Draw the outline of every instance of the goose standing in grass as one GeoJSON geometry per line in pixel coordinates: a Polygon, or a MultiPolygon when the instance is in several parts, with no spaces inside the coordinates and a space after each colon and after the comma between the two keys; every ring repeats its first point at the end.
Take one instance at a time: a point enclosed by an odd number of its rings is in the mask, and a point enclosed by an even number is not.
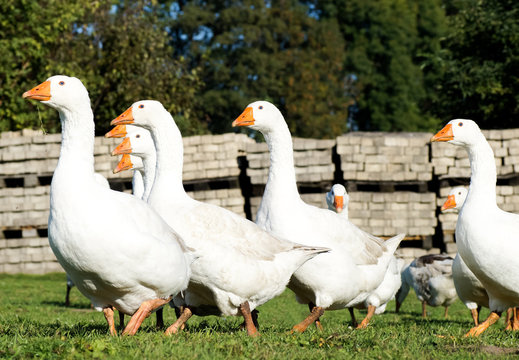
{"type": "MultiPolygon", "coordinates": [[[[122,158],[113,172],[116,173],[133,168],[132,185],[132,194],[137,197],[146,201],[150,193],[154,175],[155,159],[151,159],[153,171],[144,172],[144,166],[143,161],[140,157],[123,154],[122,158]]],[[[136,138],[145,137],[151,141],[151,136],[147,130],[133,126],[120,125],[115,127],[104,136],[107,138],[123,138],[132,137],[136,138]]],[[[156,326],[160,328],[164,327],[163,312],[163,308],[156,309],[156,326]]],[[[124,326],[124,314],[119,312],[120,320],[120,326],[124,326]]],[[[120,146],[127,146],[127,142],[123,141],[120,146]]]]}
{"type": "Polygon", "coordinates": [[[275,236],[308,245],[315,244],[333,249],[328,253],[319,255],[304,264],[294,273],[288,286],[296,295],[298,301],[308,305],[312,313],[300,323],[294,326],[293,331],[302,332],[311,324],[319,320],[326,309],[333,310],[353,307],[365,301],[372,292],[381,284],[394,252],[405,235],[401,234],[391,239],[384,241],[361,230],[346,219],[340,217],[326,209],[321,209],[307,204],[302,201],[297,188],[294,164],[292,138],[287,125],[280,111],[271,103],[264,101],[258,101],[248,105],[242,114],[233,122],[233,126],[247,126],[262,133],[267,143],[270,154],[270,166],[268,178],[263,197],[257,215],[257,224],[275,236]]]}
{"type": "Polygon", "coordinates": [[[456,228],[456,236],[458,251],[462,259],[468,267],[482,284],[488,294],[491,313],[485,321],[469,330],[466,336],[478,336],[499,319],[503,311],[519,305],[519,263],[515,256],[519,248],[519,215],[503,211],[497,206],[496,197],[496,188],[497,178],[496,165],[493,151],[479,127],[473,120],[456,119],[450,121],[445,127],[432,137],[431,141],[441,141],[461,146],[467,150],[471,168],[471,178],[468,195],[458,217],[456,228]]]}
{"type": "MultiPolygon", "coordinates": [[[[112,122],[113,125],[132,124],[146,128],[152,135],[156,150],[156,171],[152,189],[148,201],[164,218],[167,222],[178,230],[188,245],[196,247],[198,258],[191,266],[192,274],[189,285],[183,297],[178,296],[174,299],[176,307],[182,306],[182,315],[165,333],[177,333],[181,327],[192,315],[243,315],[248,336],[258,336],[252,313],[255,308],[283,292],[293,272],[305,262],[321,253],[329,251],[327,248],[306,246],[273,237],[248,220],[226,209],[210,204],[199,202],[188,196],[182,185],[183,147],[181,134],[171,115],[158,101],[145,100],[134,103],[131,107],[112,122]]],[[[140,152],[132,145],[132,151],[140,152]]]]}
{"type": "Polygon", "coordinates": [[[447,318],[448,314],[448,307],[457,299],[457,295],[452,276],[452,268],[453,260],[450,256],[441,254],[431,254],[422,256],[414,260],[402,271],[402,284],[396,295],[396,311],[398,314],[401,305],[409,293],[410,288],[413,288],[418,298],[422,304],[422,317],[427,318],[426,309],[427,305],[432,306],[442,306],[445,308],[444,317],[447,318]]]}
{"type": "MultiPolygon", "coordinates": [[[[453,279],[457,294],[460,299],[471,312],[475,326],[479,325],[479,312],[482,306],[488,307],[489,302],[488,295],[481,283],[463,261],[458,252],[454,259],[452,267],[453,279]]],[[[459,212],[465,201],[468,191],[465,187],[460,186],[454,188],[450,191],[447,199],[441,208],[441,212],[451,209],[459,212]]]]}
{"type": "Polygon", "coordinates": [[[88,92],[78,78],[59,75],[51,77],[41,84],[24,93],[22,97],[37,100],[59,111],[62,130],[61,152],[52,180],[50,192],[49,243],[58,261],[74,282],[79,291],[92,302],[96,310],[103,311],[112,335],[116,334],[113,316],[113,308],[132,316],[123,334],[134,335],[143,321],[152,311],[168,303],[174,295],[186,288],[190,273],[190,264],[194,258],[193,253],[187,249],[179,235],[147,204],[134,196],[108,189],[97,182],[94,175],[94,122],[88,92]]]}
{"type": "MultiPolygon", "coordinates": [[[[367,315],[359,326],[356,321],[353,308],[348,308],[352,319],[353,326],[360,328],[365,328],[369,323],[373,315],[382,314],[385,310],[388,302],[395,297],[395,295],[401,286],[401,272],[404,265],[404,260],[393,257],[390,262],[382,283],[372,292],[364,302],[357,305],[356,309],[368,309],[367,315]]],[[[348,212],[349,196],[344,186],[340,184],[334,184],[331,189],[326,195],[326,202],[329,209],[335,212],[340,216],[348,219],[348,212]]]]}
{"type": "Polygon", "coordinates": [[[341,184],[334,184],[331,189],[326,195],[326,202],[329,210],[331,210],[339,214],[347,220],[349,216],[348,212],[349,196],[347,192],[345,187],[341,184]]]}
{"type": "MultiPolygon", "coordinates": [[[[125,170],[131,165],[131,167],[134,171],[132,179],[132,194],[146,201],[147,201],[153,184],[155,172],[156,152],[152,151],[147,158],[142,158],[138,156],[125,156],[120,162],[118,168],[116,168],[117,172],[125,170]],[[145,166],[144,161],[148,168],[147,172],[143,171],[145,166]]],[[[145,129],[139,127],[128,125],[117,125],[112,130],[105,134],[105,137],[112,138],[137,139],[143,137],[149,140],[154,151],[154,146],[151,138],[151,134],[145,129]]],[[[130,140],[124,140],[119,146],[125,150],[118,153],[119,154],[130,154],[132,149],[127,149],[130,140]]],[[[116,155],[113,151],[111,155],[116,155]]]]}

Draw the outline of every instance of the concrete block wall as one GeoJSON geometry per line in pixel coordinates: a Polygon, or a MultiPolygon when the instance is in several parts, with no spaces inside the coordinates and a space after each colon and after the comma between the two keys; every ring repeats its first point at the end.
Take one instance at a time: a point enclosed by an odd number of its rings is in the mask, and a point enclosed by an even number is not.
{"type": "MultiPolygon", "coordinates": [[[[428,142],[432,134],[353,133],[341,136],[334,140],[322,140],[294,138],[294,153],[297,179],[302,199],[310,204],[326,209],[325,194],[333,183],[339,182],[347,186],[350,197],[349,212],[352,222],[374,235],[386,237],[405,231],[407,240],[441,240],[442,249],[453,255],[456,250],[453,235],[457,214],[440,214],[439,209],[451,187],[461,184],[468,184],[470,172],[467,156],[463,149],[447,144],[428,142]]],[[[57,134],[42,135],[40,131],[24,130],[19,132],[5,132],[0,135],[0,272],[17,272],[40,273],[61,270],[48,247],[47,226],[50,181],[58,159],[61,136],[57,134]]],[[[243,134],[224,134],[197,136],[184,138],[184,182],[189,194],[196,199],[225,207],[242,216],[255,217],[268,174],[269,156],[266,144],[258,144],[243,134]]],[[[503,210],[519,213],[519,129],[484,131],[495,151],[498,170],[497,201],[503,210]]],[[[111,173],[119,159],[109,155],[121,139],[95,139],[95,169],[108,178],[112,187],[129,192],[131,184],[131,172],[111,173]]],[[[436,253],[441,250],[429,245],[426,249],[404,244],[398,253],[408,260],[429,253],[436,253]]]]}
{"type": "MultiPolygon", "coordinates": [[[[49,246],[47,235],[47,226],[49,211],[50,182],[59,157],[61,134],[44,134],[35,130],[24,130],[19,132],[5,132],[0,135],[0,272],[17,273],[41,273],[62,271],[49,246]]],[[[245,135],[231,133],[222,135],[188,137],[184,139],[185,163],[183,176],[185,181],[193,189],[187,192],[194,198],[224,207],[240,215],[245,217],[245,201],[238,180],[241,170],[239,166],[239,158],[244,156],[246,144],[255,143],[245,135]]],[[[95,162],[95,170],[107,178],[113,188],[117,188],[126,192],[130,192],[132,172],[112,173],[120,158],[109,155],[122,139],[109,139],[102,137],[96,137],[94,150],[95,162]],[[127,184],[121,187],[120,183],[127,184]]]]}

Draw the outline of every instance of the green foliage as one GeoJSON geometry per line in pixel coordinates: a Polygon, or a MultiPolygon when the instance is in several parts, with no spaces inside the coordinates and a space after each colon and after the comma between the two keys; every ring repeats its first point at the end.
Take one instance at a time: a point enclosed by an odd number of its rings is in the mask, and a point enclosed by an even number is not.
{"type": "Polygon", "coordinates": [[[342,97],[342,66],[344,58],[344,44],[334,20],[319,21],[308,15],[308,7],[296,1],[271,1],[269,7],[261,0],[207,2],[195,0],[184,2],[177,20],[171,23],[171,32],[178,47],[195,64],[200,64],[203,69],[202,78],[206,86],[200,94],[204,115],[209,121],[210,129],[214,132],[231,131],[230,124],[249,102],[262,99],[273,101],[285,114],[293,135],[311,137],[333,137],[345,131],[346,109],[342,97]]]}
{"type": "MultiPolygon", "coordinates": [[[[79,19],[85,13],[85,9],[78,1],[56,0],[49,0],[44,3],[30,0],[20,0],[16,1],[4,1],[0,2],[0,58],[0,131],[21,129],[28,127],[39,127],[38,113],[28,110],[27,101],[22,99],[22,93],[37,85],[48,77],[49,72],[53,70],[50,64],[54,49],[59,46],[62,40],[61,35],[70,30],[70,24],[79,19]]],[[[56,130],[57,119],[54,114],[54,119],[46,122],[46,127],[56,130]]],[[[50,119],[50,111],[46,110],[41,113],[45,120],[50,119]]]]}
{"type": "MultiPolygon", "coordinates": [[[[394,313],[394,302],[389,303],[386,313],[375,316],[367,330],[354,330],[349,326],[350,318],[347,310],[327,311],[321,319],[325,330],[321,332],[312,327],[303,334],[290,334],[289,329],[308,314],[307,307],[297,303],[289,290],[259,308],[260,338],[253,339],[238,329],[243,319],[236,317],[191,317],[187,330],[171,337],[163,336],[163,330],[156,330],[154,315],[147,319],[135,337],[110,337],[103,314],[92,310],[87,300],[74,288],[71,293],[71,308],[63,307],[65,292],[65,274],[37,275],[0,275],[0,357],[12,359],[41,358],[79,359],[88,358],[133,359],[169,358],[190,359],[227,359],[231,358],[250,359],[341,359],[362,358],[403,359],[432,358],[439,359],[494,358],[499,355],[517,354],[519,334],[515,332],[505,332],[503,319],[479,338],[471,339],[462,336],[472,325],[470,313],[459,300],[449,308],[449,319],[443,319],[443,308],[428,308],[428,320],[421,319],[421,304],[411,292],[398,315],[394,313]]],[[[165,323],[170,324],[176,319],[172,309],[166,308],[164,312],[165,323]]],[[[366,313],[355,310],[360,319],[366,313]]],[[[489,315],[485,308],[481,317],[489,315]]]]}
{"type": "MultiPolygon", "coordinates": [[[[184,136],[206,132],[206,125],[198,120],[195,112],[196,94],[200,85],[196,67],[188,70],[182,58],[174,58],[169,42],[169,37],[160,19],[162,7],[146,1],[88,2],[80,1],[72,2],[55,0],[43,7],[32,1],[24,8],[14,6],[3,11],[10,23],[5,26],[6,30],[15,32],[14,38],[7,33],[0,44],[0,50],[5,47],[9,54],[0,64],[0,74],[5,74],[5,79],[0,80],[2,91],[0,100],[9,102],[9,106],[0,108],[1,130],[39,126],[38,117],[27,101],[21,99],[21,93],[43,81],[49,76],[61,73],[80,78],[89,89],[93,109],[96,116],[96,132],[101,135],[108,130],[110,121],[136,101],[143,99],[155,99],[161,101],[174,116],[184,136]],[[13,27],[16,23],[24,26],[13,27]]],[[[59,122],[55,112],[41,110],[45,128],[51,131],[59,131],[59,122]]]]}
{"type": "Polygon", "coordinates": [[[332,138],[347,130],[348,109],[359,109],[350,125],[363,130],[405,131],[435,131],[442,120],[459,117],[473,118],[484,128],[516,127],[515,120],[519,112],[519,41],[518,2],[511,0],[216,0],[113,0],[109,1],[51,0],[44,2],[19,0],[0,2],[0,131],[40,126],[40,119],[48,131],[59,131],[59,121],[55,111],[22,99],[21,94],[52,75],[60,73],[80,77],[90,91],[98,135],[106,132],[110,120],[137,100],[149,98],[159,100],[171,111],[184,135],[232,131],[230,124],[249,102],[264,99],[275,103],[284,114],[294,136],[332,138]]]}
{"type": "Polygon", "coordinates": [[[437,47],[444,28],[444,18],[438,1],[426,2],[415,0],[331,0],[316,2],[324,17],[337,18],[346,43],[346,73],[354,75],[358,79],[354,86],[356,91],[351,91],[358,104],[359,112],[356,120],[360,129],[390,131],[430,131],[439,125],[431,112],[430,102],[433,95],[426,85],[435,82],[431,72],[421,67],[421,54],[437,47]]]}
{"type": "Polygon", "coordinates": [[[469,118],[477,121],[482,128],[516,128],[519,112],[519,2],[511,0],[445,0],[449,14],[449,32],[443,44],[442,51],[431,60],[443,68],[444,74],[441,83],[440,96],[436,104],[439,113],[446,121],[455,118],[469,118]]]}

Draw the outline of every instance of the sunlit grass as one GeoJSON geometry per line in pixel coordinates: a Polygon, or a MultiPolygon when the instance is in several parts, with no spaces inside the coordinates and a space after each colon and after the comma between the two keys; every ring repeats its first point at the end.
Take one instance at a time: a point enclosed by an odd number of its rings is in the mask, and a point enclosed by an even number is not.
{"type": "MultiPolygon", "coordinates": [[[[102,314],[91,310],[89,302],[75,289],[71,292],[71,308],[64,308],[65,277],[62,273],[42,276],[18,275],[0,275],[0,358],[118,358],[122,359],[163,358],[175,357],[204,359],[243,358],[269,359],[380,358],[493,358],[499,355],[519,354],[519,333],[504,332],[504,319],[479,338],[463,338],[464,333],[472,326],[469,311],[458,301],[450,307],[448,320],[443,318],[443,308],[429,308],[429,318],[421,319],[421,306],[412,292],[405,301],[400,314],[394,314],[394,302],[390,303],[386,313],[375,317],[371,325],[366,330],[355,330],[350,327],[350,318],[347,310],[326,312],[322,319],[324,329],[321,333],[312,327],[305,334],[290,334],[291,327],[307,315],[307,307],[296,303],[290,290],[260,308],[259,320],[261,336],[256,339],[249,338],[244,331],[238,330],[243,319],[210,317],[190,319],[187,330],[175,336],[168,337],[155,328],[155,316],[150,316],[135,337],[110,337],[102,314]]],[[[173,309],[168,308],[164,312],[166,325],[175,320],[173,309]]],[[[360,320],[365,315],[356,311],[357,316],[360,320]]],[[[482,318],[488,315],[487,310],[482,313],[482,318]]]]}

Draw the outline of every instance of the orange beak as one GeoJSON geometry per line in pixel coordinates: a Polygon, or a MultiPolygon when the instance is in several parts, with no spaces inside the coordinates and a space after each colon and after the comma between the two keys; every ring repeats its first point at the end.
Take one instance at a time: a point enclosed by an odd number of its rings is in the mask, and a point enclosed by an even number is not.
{"type": "Polygon", "coordinates": [[[111,121],[111,125],[123,125],[130,124],[134,123],[134,120],[132,111],[132,107],[130,107],[124,112],[115,119],[111,121]]]}
{"type": "Polygon", "coordinates": [[[341,196],[335,196],[334,199],[334,205],[336,209],[337,213],[341,213],[343,210],[344,203],[343,202],[343,197],[341,196]]]}
{"type": "Polygon", "coordinates": [[[132,151],[130,138],[126,137],[112,152],[112,156],[117,155],[126,154],[130,154],[132,151]]]}
{"type": "Polygon", "coordinates": [[[126,137],[127,134],[126,129],[126,125],[116,125],[112,130],[105,134],[105,137],[108,138],[121,138],[126,137]]]}
{"type": "Polygon", "coordinates": [[[113,171],[114,174],[118,173],[122,171],[128,170],[133,168],[133,163],[132,165],[131,159],[129,154],[123,154],[123,155],[117,166],[113,171]]]}
{"type": "Polygon", "coordinates": [[[456,206],[455,196],[453,195],[449,195],[447,199],[443,205],[442,204],[441,211],[443,211],[449,209],[455,208],[456,206]]]}
{"type": "Polygon", "coordinates": [[[36,100],[41,101],[47,101],[51,99],[51,94],[50,89],[51,85],[50,81],[45,81],[39,85],[24,93],[23,93],[22,97],[36,100]]]}
{"type": "Polygon", "coordinates": [[[249,126],[254,125],[255,122],[253,116],[253,111],[252,107],[247,107],[237,119],[233,121],[232,125],[233,127],[240,126],[249,126]]]}
{"type": "Polygon", "coordinates": [[[430,139],[431,142],[442,142],[449,141],[454,139],[454,137],[451,124],[447,124],[446,126],[430,139]]]}

